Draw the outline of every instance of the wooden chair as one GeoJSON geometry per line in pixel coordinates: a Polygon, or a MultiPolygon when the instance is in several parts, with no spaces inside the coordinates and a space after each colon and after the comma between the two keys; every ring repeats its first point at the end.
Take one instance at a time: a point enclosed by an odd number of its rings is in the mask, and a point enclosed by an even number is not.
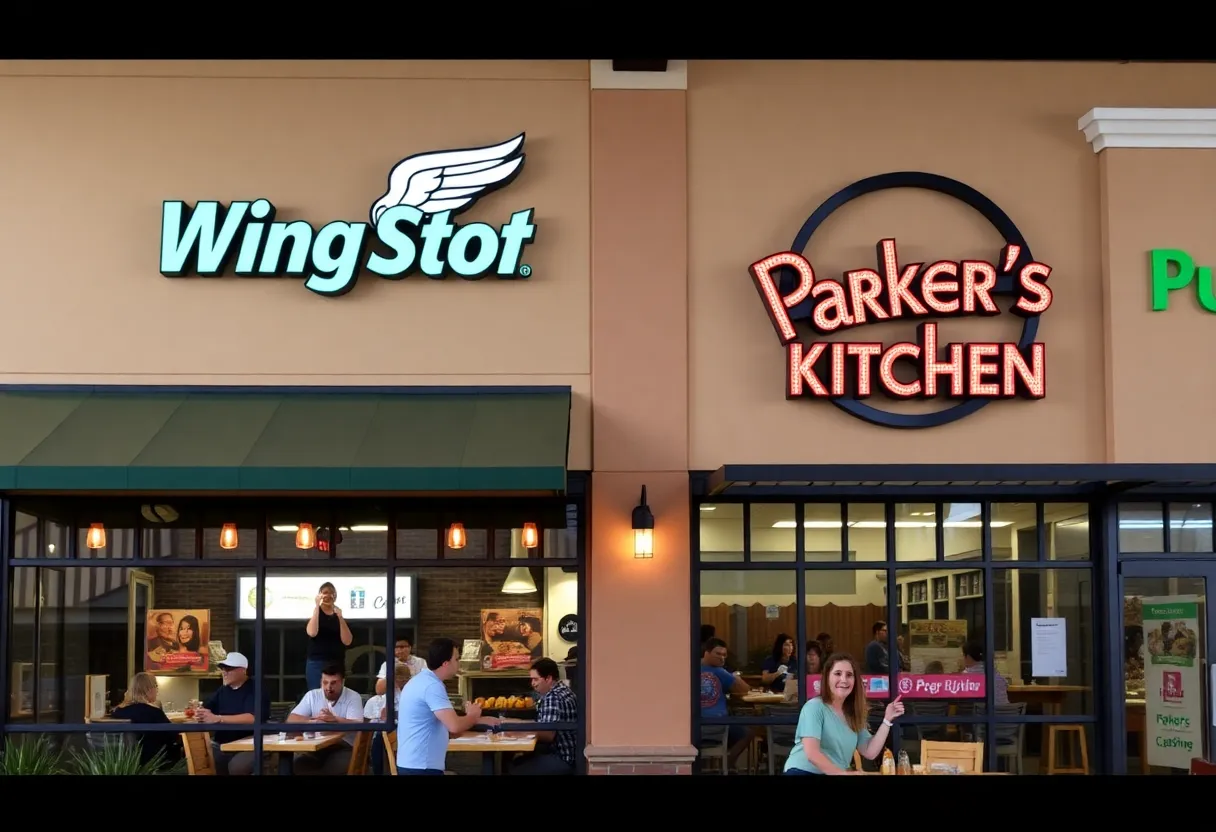
{"type": "Polygon", "coordinates": [[[212,750],[210,733],[180,733],[189,775],[216,775],[217,772],[212,750]]]}
{"type": "Polygon", "coordinates": [[[347,775],[356,775],[361,776],[366,775],[370,756],[372,732],[357,732],[350,761],[348,765],[347,775]]]}
{"type": "Polygon", "coordinates": [[[935,763],[943,763],[955,766],[965,773],[979,773],[983,772],[984,742],[947,742],[924,740],[921,744],[920,752],[921,764],[925,773],[930,773],[931,766],[935,763]]]}
{"type": "Polygon", "coordinates": [[[1216,763],[1210,762],[1200,758],[1192,758],[1190,768],[1190,775],[1216,775],[1216,763]]]}
{"type": "Polygon", "coordinates": [[[386,752],[390,774],[396,776],[398,773],[396,762],[397,756],[397,735],[395,730],[382,732],[382,737],[386,752]]]}

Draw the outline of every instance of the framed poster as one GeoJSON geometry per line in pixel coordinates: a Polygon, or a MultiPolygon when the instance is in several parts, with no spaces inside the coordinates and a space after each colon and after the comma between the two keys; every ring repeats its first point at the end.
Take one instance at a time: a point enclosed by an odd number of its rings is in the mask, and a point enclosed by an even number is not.
{"type": "Polygon", "coordinates": [[[481,665],[484,670],[525,669],[535,660],[544,656],[543,633],[543,612],[537,608],[520,609],[489,609],[481,611],[481,665]]]}
{"type": "Polygon", "coordinates": [[[208,646],[210,639],[210,611],[205,609],[151,609],[146,617],[143,656],[143,670],[158,675],[200,673],[208,673],[211,669],[211,654],[208,646]]]}

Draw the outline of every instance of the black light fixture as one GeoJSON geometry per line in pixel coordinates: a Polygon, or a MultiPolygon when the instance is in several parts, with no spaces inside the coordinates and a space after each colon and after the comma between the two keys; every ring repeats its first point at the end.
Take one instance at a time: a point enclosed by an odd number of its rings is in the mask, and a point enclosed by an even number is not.
{"type": "Polygon", "coordinates": [[[641,489],[640,503],[632,511],[632,527],[634,531],[634,557],[640,559],[653,559],[654,549],[653,533],[654,527],[654,517],[647,504],[646,486],[644,484],[641,489]]]}

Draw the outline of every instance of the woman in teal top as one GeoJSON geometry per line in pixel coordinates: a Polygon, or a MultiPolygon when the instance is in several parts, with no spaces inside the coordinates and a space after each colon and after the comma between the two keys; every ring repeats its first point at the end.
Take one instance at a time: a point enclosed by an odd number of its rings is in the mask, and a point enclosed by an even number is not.
{"type": "Polygon", "coordinates": [[[823,774],[860,774],[849,769],[854,749],[864,757],[873,761],[882,752],[893,721],[905,711],[898,695],[887,707],[882,724],[873,735],[866,727],[867,705],[860,668],[850,655],[837,653],[829,657],[824,668],[820,696],[810,700],[802,707],[796,729],[794,746],[785,764],[784,773],[792,775],[823,774]]]}

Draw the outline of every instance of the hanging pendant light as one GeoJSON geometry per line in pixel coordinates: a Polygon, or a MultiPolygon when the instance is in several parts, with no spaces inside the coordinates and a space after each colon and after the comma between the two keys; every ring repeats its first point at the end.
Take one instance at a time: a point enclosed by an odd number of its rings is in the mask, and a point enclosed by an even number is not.
{"type": "Polygon", "coordinates": [[[458,522],[454,522],[450,526],[447,533],[447,547],[454,550],[464,548],[467,543],[467,533],[462,523],[458,522]]]}
{"type": "MultiPolygon", "coordinates": [[[[537,593],[537,588],[529,568],[522,566],[515,566],[510,569],[501,590],[504,594],[519,595],[537,593]]],[[[512,559],[527,558],[527,550],[524,545],[524,532],[512,530],[510,555],[512,559]]]]}
{"type": "Polygon", "coordinates": [[[316,534],[311,523],[300,523],[297,530],[296,537],[296,547],[300,549],[313,549],[316,545],[316,534]]]}
{"type": "Polygon", "coordinates": [[[539,535],[537,525],[532,522],[524,522],[521,537],[523,548],[530,549],[534,549],[538,547],[539,543],[539,535]]]}
{"type": "Polygon", "coordinates": [[[219,544],[221,549],[229,550],[236,549],[239,544],[239,536],[236,524],[232,523],[224,523],[220,533],[219,544]]]}
{"type": "Polygon", "coordinates": [[[86,540],[86,545],[88,549],[102,549],[106,547],[106,534],[104,524],[100,523],[92,523],[87,533],[86,540]]]}

